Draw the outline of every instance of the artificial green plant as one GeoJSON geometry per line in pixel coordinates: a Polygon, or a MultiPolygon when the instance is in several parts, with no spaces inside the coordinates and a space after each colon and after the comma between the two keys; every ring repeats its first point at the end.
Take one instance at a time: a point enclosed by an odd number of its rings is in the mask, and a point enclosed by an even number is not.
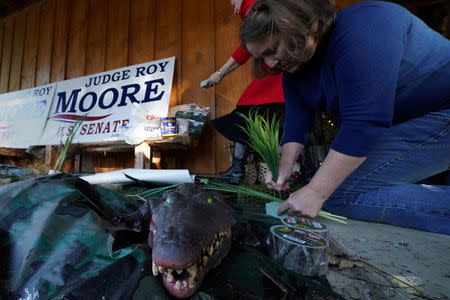
{"type": "Polygon", "coordinates": [[[60,142],[57,157],[55,162],[54,169],[56,172],[60,172],[63,165],[67,157],[67,154],[69,149],[73,142],[74,138],[75,138],[78,131],[85,119],[87,115],[85,114],[78,119],[73,126],[70,127],[68,134],[64,143],[62,141],[60,142]]]}
{"type": "Polygon", "coordinates": [[[248,144],[262,159],[267,165],[275,181],[278,177],[278,166],[280,157],[279,150],[281,141],[279,136],[280,128],[280,120],[277,114],[273,114],[272,118],[266,117],[253,110],[251,110],[248,116],[240,113],[241,117],[245,119],[246,126],[239,126],[245,132],[248,137],[248,144]]]}

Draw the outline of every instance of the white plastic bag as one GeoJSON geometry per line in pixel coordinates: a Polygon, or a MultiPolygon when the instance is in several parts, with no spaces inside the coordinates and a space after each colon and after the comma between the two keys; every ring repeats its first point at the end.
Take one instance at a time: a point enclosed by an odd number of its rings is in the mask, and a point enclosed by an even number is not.
{"type": "Polygon", "coordinates": [[[123,136],[126,142],[133,145],[139,144],[147,140],[156,140],[161,139],[160,124],[160,116],[155,116],[148,113],[148,112],[141,108],[139,104],[133,103],[132,110],[132,119],[130,123],[130,128],[123,132],[123,136]]]}

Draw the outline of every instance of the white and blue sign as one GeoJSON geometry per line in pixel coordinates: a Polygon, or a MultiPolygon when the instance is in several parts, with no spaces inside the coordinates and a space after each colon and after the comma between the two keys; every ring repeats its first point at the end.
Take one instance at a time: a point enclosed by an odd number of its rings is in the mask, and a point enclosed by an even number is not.
{"type": "Polygon", "coordinates": [[[56,88],[56,83],[36,88],[18,91],[0,95],[0,147],[7,148],[26,148],[31,145],[35,145],[39,144],[40,138],[43,132],[50,109],[56,88]]]}
{"type": "Polygon", "coordinates": [[[175,57],[126,67],[110,71],[64,81],[32,89],[19,91],[0,95],[0,147],[11,148],[26,148],[33,145],[55,145],[65,141],[71,128],[82,117],[83,122],[73,142],[84,143],[125,140],[124,135],[135,132],[130,130],[134,125],[133,106],[139,106],[140,111],[144,112],[147,118],[153,119],[166,117],[168,113],[174,68],[175,57]]]}
{"type": "Polygon", "coordinates": [[[58,144],[60,141],[64,141],[71,128],[83,116],[84,120],[74,141],[81,143],[124,140],[124,135],[134,126],[132,111],[133,105],[139,105],[140,109],[155,118],[167,117],[169,106],[173,75],[175,58],[172,58],[136,65],[70,80],[59,82],[55,94],[44,133],[40,140],[40,145],[58,144]]]}

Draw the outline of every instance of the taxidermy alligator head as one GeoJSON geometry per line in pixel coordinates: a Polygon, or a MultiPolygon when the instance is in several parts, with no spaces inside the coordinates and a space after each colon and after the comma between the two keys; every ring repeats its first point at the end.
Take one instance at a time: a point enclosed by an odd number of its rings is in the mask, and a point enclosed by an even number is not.
{"type": "Polygon", "coordinates": [[[124,223],[133,222],[138,225],[137,218],[143,218],[150,221],[148,243],[152,250],[152,271],[154,276],[161,276],[163,284],[170,294],[179,298],[189,297],[197,291],[206,273],[211,269],[215,268],[227,254],[231,246],[231,227],[233,220],[230,207],[224,202],[223,197],[220,193],[206,190],[195,184],[184,184],[171,191],[165,192],[162,198],[150,198],[136,213],[120,218],[119,222],[124,223]]]}

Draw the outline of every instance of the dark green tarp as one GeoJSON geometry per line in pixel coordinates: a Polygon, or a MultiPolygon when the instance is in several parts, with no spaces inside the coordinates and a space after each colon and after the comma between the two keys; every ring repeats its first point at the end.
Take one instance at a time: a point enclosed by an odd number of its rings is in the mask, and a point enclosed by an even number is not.
{"type": "MultiPolygon", "coordinates": [[[[91,185],[75,176],[60,174],[16,182],[0,187],[0,299],[171,299],[162,285],[159,277],[154,277],[151,272],[151,250],[146,244],[146,233],[135,232],[127,228],[116,226],[111,221],[114,216],[133,211],[142,204],[137,199],[96,186],[91,185]]],[[[236,217],[239,230],[230,252],[221,265],[207,274],[200,291],[190,299],[281,299],[287,294],[286,299],[341,299],[328,288],[326,277],[310,278],[285,270],[271,261],[266,252],[265,239],[271,225],[278,224],[277,219],[250,212],[246,208],[236,205],[236,217]]]]}

